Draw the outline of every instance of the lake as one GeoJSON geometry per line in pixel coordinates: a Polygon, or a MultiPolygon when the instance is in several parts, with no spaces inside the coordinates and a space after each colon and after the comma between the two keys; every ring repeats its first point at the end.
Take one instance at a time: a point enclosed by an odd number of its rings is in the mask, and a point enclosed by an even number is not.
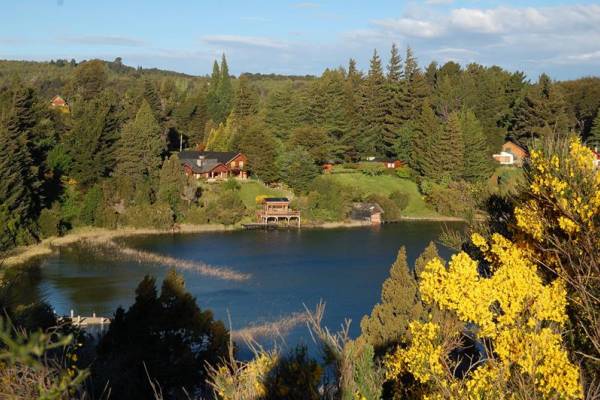
{"type": "MultiPolygon", "coordinates": [[[[226,321],[230,318],[233,330],[276,321],[303,310],[304,304],[312,309],[322,299],[326,304],[325,325],[336,331],[347,317],[352,320],[350,332],[354,336],[358,335],[360,319],[380,300],[381,285],[386,278],[400,246],[406,246],[411,265],[430,241],[437,239],[445,226],[460,227],[455,223],[423,222],[402,222],[374,227],[342,229],[315,229],[263,231],[237,231],[194,234],[169,234],[127,238],[119,241],[121,245],[161,255],[228,268],[249,275],[249,279],[242,281],[225,280],[205,276],[191,270],[182,270],[188,290],[195,296],[200,307],[212,309],[216,317],[226,321]]],[[[101,256],[90,250],[80,246],[62,249],[59,253],[44,260],[30,290],[50,303],[57,313],[65,315],[74,310],[76,314],[111,316],[118,306],[128,307],[133,301],[135,288],[145,274],[153,275],[160,281],[168,268],[149,262],[138,262],[131,258],[101,256]]],[[[300,325],[281,336],[278,340],[291,344],[311,341],[306,326],[300,325]]],[[[440,254],[447,259],[451,251],[440,247],[440,254]]],[[[273,339],[262,339],[266,345],[273,339]]]]}

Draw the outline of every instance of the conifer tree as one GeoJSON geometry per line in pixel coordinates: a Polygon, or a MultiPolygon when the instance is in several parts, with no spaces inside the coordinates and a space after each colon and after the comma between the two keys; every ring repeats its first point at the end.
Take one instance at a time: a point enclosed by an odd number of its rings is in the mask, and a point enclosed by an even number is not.
{"type": "Polygon", "coordinates": [[[153,82],[148,79],[144,81],[144,92],[143,97],[148,103],[154,114],[155,119],[160,123],[163,119],[162,104],[160,97],[156,88],[153,82]]]}
{"type": "Polygon", "coordinates": [[[180,159],[175,155],[173,155],[165,160],[160,171],[157,199],[168,204],[169,204],[175,215],[179,214],[182,197],[187,182],[187,178],[181,166],[180,159]]]}
{"type": "Polygon", "coordinates": [[[519,104],[515,108],[513,121],[510,129],[513,136],[519,140],[529,141],[540,138],[567,134],[570,127],[570,123],[569,118],[566,112],[566,104],[562,95],[555,86],[547,75],[542,74],[538,82],[535,87],[531,88],[527,94],[519,104]]]}
{"type": "Polygon", "coordinates": [[[481,125],[472,111],[468,110],[463,110],[460,115],[460,123],[464,145],[464,178],[469,181],[476,181],[488,178],[491,174],[493,167],[487,146],[485,134],[481,125]]]}
{"type": "Polygon", "coordinates": [[[428,310],[421,301],[418,289],[418,277],[428,262],[435,258],[439,258],[436,246],[431,242],[424,251],[417,259],[412,270],[408,264],[405,246],[400,248],[396,260],[390,269],[390,275],[383,284],[381,294],[381,301],[375,305],[370,315],[363,317],[360,324],[361,328],[361,339],[372,345],[378,354],[382,354],[388,349],[399,344],[405,344],[409,341],[408,326],[410,322],[427,318],[428,310]]]}
{"type": "Polygon", "coordinates": [[[385,154],[389,157],[395,157],[397,148],[406,111],[404,110],[405,84],[403,81],[403,74],[401,60],[396,45],[392,44],[390,59],[388,66],[388,73],[385,88],[385,97],[384,106],[386,110],[383,129],[383,137],[382,137],[385,154]]]}
{"type": "Polygon", "coordinates": [[[247,76],[244,75],[239,78],[239,84],[235,98],[235,103],[232,112],[237,121],[257,113],[258,109],[258,95],[255,89],[251,84],[247,76]]]}
{"type": "Polygon", "coordinates": [[[600,149],[600,108],[593,121],[591,129],[587,139],[587,144],[593,149],[600,149]]]}
{"type": "Polygon", "coordinates": [[[218,96],[218,90],[220,85],[221,79],[221,74],[219,65],[216,59],[213,64],[213,68],[210,80],[207,97],[207,109],[210,119],[216,123],[223,122],[219,120],[220,116],[220,104],[218,96]]]}
{"type": "Polygon", "coordinates": [[[461,179],[463,175],[465,166],[464,155],[465,145],[463,139],[460,120],[458,113],[454,112],[449,115],[439,140],[438,142],[434,144],[432,149],[434,158],[443,170],[442,174],[437,178],[448,178],[452,180],[461,179]]]}
{"type": "Polygon", "coordinates": [[[286,139],[293,127],[297,124],[293,114],[293,100],[292,95],[293,89],[291,84],[287,84],[282,88],[274,90],[268,94],[265,109],[265,122],[268,128],[271,129],[275,136],[280,139],[286,139]]]}
{"type": "Polygon", "coordinates": [[[217,90],[217,96],[219,104],[218,114],[216,122],[223,121],[227,118],[231,110],[233,101],[233,88],[226,58],[223,53],[220,67],[220,71],[221,75],[219,84],[217,90]]]}
{"type": "Polygon", "coordinates": [[[22,133],[4,128],[0,124],[0,250],[5,250],[15,245],[29,243],[33,237],[33,221],[35,217],[36,205],[34,188],[30,187],[29,177],[31,161],[22,133]]]}
{"type": "Polygon", "coordinates": [[[423,105],[421,112],[417,120],[414,132],[411,160],[412,167],[418,171],[422,177],[435,178],[441,170],[439,161],[434,158],[437,152],[439,142],[441,133],[441,128],[439,122],[428,101],[426,100],[423,105]]]}
{"type": "Polygon", "coordinates": [[[130,178],[135,184],[142,183],[148,180],[152,181],[158,176],[158,172],[162,163],[161,155],[165,147],[164,141],[161,138],[161,128],[155,118],[148,102],[144,100],[134,120],[126,124],[122,131],[117,150],[117,172],[120,176],[130,178]]]}
{"type": "Polygon", "coordinates": [[[309,126],[305,125],[296,128],[292,130],[288,143],[291,148],[300,147],[307,151],[317,163],[321,163],[328,162],[331,157],[331,139],[325,130],[321,127],[309,126]]]}
{"type": "MultiPolygon", "coordinates": [[[[327,70],[318,81],[316,88],[315,98],[318,105],[314,111],[316,125],[322,127],[326,135],[323,139],[322,145],[323,149],[322,153],[329,153],[330,159],[342,159],[347,149],[344,139],[349,128],[348,123],[349,119],[345,96],[345,79],[343,70],[327,70]]],[[[318,160],[321,158],[316,156],[318,160]]]]}
{"type": "Polygon", "coordinates": [[[276,181],[279,177],[276,165],[276,161],[278,154],[278,144],[276,140],[260,121],[255,121],[255,123],[248,124],[248,128],[242,133],[239,144],[240,151],[244,153],[248,158],[248,168],[252,174],[266,183],[271,183],[276,181]]]}
{"type": "Polygon", "coordinates": [[[407,120],[416,119],[419,114],[420,114],[424,99],[428,96],[428,89],[425,77],[419,67],[416,59],[414,56],[411,48],[407,47],[404,63],[404,76],[406,89],[403,103],[403,109],[405,110],[404,119],[407,120]]]}
{"type": "Polygon", "coordinates": [[[233,150],[234,141],[237,131],[237,126],[231,116],[224,123],[220,123],[217,127],[211,129],[208,135],[206,143],[206,149],[210,151],[229,151],[233,150]]]}
{"type": "Polygon", "coordinates": [[[354,59],[350,59],[349,62],[345,85],[345,107],[348,120],[348,128],[344,136],[341,141],[345,148],[345,158],[351,161],[357,161],[360,157],[360,142],[361,104],[361,87],[363,78],[362,73],[358,70],[354,59]]]}
{"type": "Polygon", "coordinates": [[[370,69],[363,85],[361,104],[362,119],[361,123],[362,135],[360,144],[363,155],[375,155],[384,153],[383,143],[384,127],[386,111],[385,77],[383,73],[380,57],[375,49],[370,62],[370,69]]]}

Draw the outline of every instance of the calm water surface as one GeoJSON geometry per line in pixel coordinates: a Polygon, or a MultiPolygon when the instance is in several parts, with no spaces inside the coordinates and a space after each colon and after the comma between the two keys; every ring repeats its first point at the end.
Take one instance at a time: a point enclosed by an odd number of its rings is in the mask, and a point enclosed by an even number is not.
{"type": "MultiPolygon", "coordinates": [[[[192,234],[163,235],[130,238],[121,242],[127,246],[187,260],[201,261],[215,266],[226,266],[238,271],[251,274],[251,279],[241,282],[226,281],[206,277],[190,271],[183,271],[187,288],[196,297],[200,307],[212,309],[217,318],[227,320],[229,313],[233,329],[276,320],[303,309],[303,303],[312,308],[322,299],[327,305],[324,323],[332,329],[337,329],[346,317],[352,320],[351,334],[358,335],[360,319],[369,312],[380,297],[381,284],[387,276],[400,246],[406,246],[410,264],[429,242],[437,239],[445,224],[434,222],[405,222],[376,227],[318,230],[244,231],[192,234]]],[[[133,301],[135,288],[145,274],[155,275],[160,283],[166,271],[163,266],[99,257],[88,251],[77,248],[63,250],[58,254],[43,261],[40,273],[41,278],[35,290],[52,305],[58,314],[68,314],[72,308],[76,314],[110,316],[118,306],[128,307],[133,301]]],[[[311,340],[304,326],[291,331],[285,338],[286,343],[311,340]]],[[[450,253],[447,248],[439,250],[446,259],[450,253]]]]}

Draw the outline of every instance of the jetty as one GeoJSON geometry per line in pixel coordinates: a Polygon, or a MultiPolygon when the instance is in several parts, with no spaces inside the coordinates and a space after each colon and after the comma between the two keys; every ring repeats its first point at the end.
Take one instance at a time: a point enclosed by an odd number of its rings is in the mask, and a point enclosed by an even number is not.
{"type": "Polygon", "coordinates": [[[111,322],[110,318],[106,317],[98,316],[94,313],[90,316],[83,316],[79,315],[75,316],[72,309],[69,316],[63,316],[58,318],[59,322],[69,323],[73,325],[82,329],[91,328],[98,328],[102,329],[108,326],[111,322]]]}
{"type": "Polygon", "coordinates": [[[301,222],[300,211],[292,210],[290,207],[290,202],[288,198],[282,197],[267,197],[262,200],[262,208],[257,213],[257,224],[251,224],[253,225],[268,226],[271,224],[277,226],[283,225],[288,227],[294,225],[300,228],[301,222]]]}

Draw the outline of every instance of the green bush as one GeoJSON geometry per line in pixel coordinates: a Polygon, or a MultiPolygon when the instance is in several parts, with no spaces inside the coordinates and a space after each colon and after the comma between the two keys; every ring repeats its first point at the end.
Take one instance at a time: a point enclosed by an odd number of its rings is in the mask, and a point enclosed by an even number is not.
{"type": "Polygon", "coordinates": [[[196,206],[191,206],[185,213],[182,220],[186,223],[199,225],[209,223],[206,215],[205,208],[200,207],[196,206]]]}
{"type": "Polygon", "coordinates": [[[467,219],[471,219],[474,213],[476,207],[476,203],[472,195],[471,186],[467,183],[463,181],[451,182],[448,186],[438,185],[431,185],[431,191],[427,197],[438,213],[449,216],[453,216],[467,219]]]}
{"type": "Polygon", "coordinates": [[[226,190],[236,191],[240,190],[241,186],[239,182],[236,180],[232,178],[229,178],[228,180],[223,183],[223,189],[226,190]]]}
{"type": "Polygon", "coordinates": [[[376,176],[381,175],[387,172],[387,168],[381,163],[377,162],[364,162],[359,164],[359,171],[368,176],[376,176]]]}
{"type": "Polygon", "coordinates": [[[167,229],[173,226],[174,218],[173,212],[168,204],[162,203],[156,203],[152,205],[146,204],[131,206],[127,208],[125,215],[127,225],[138,228],[146,228],[167,229]]]}
{"type": "Polygon", "coordinates": [[[345,219],[351,209],[353,201],[360,199],[360,195],[357,190],[322,176],[314,180],[310,188],[310,192],[300,206],[301,209],[309,219],[317,221],[339,221],[345,219]]]}
{"type": "Polygon", "coordinates": [[[79,218],[80,223],[84,225],[96,225],[97,214],[102,204],[103,196],[102,190],[99,186],[95,186],[88,190],[83,199],[80,211],[79,218]]]}
{"type": "Polygon", "coordinates": [[[205,208],[206,222],[209,223],[218,223],[226,225],[231,225],[241,221],[246,212],[246,208],[238,193],[239,192],[225,191],[216,199],[209,202],[205,208]]]}
{"type": "Polygon", "coordinates": [[[410,196],[406,193],[399,191],[394,191],[389,195],[389,199],[393,201],[400,210],[405,210],[408,205],[410,201],[410,196]]]}
{"type": "Polygon", "coordinates": [[[59,236],[61,233],[61,223],[60,212],[59,207],[55,206],[51,209],[43,209],[40,214],[38,221],[39,231],[41,238],[46,238],[54,236],[59,236]]]}
{"type": "Polygon", "coordinates": [[[286,356],[279,359],[277,363],[269,373],[265,383],[267,394],[265,398],[269,400],[290,399],[316,400],[321,398],[318,388],[323,370],[317,361],[309,357],[307,347],[299,345],[286,356]]]}
{"type": "Polygon", "coordinates": [[[384,212],[382,216],[382,219],[387,222],[391,222],[400,220],[401,214],[401,210],[393,200],[387,197],[381,195],[371,194],[366,200],[369,202],[373,202],[378,204],[382,208],[384,212]]]}

